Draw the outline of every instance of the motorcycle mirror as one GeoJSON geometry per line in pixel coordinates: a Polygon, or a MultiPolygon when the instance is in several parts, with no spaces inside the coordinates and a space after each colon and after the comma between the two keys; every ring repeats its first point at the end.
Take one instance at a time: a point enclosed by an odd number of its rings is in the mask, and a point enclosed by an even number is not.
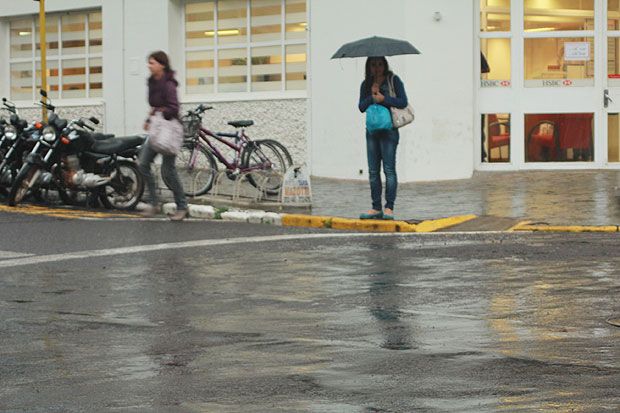
{"type": "Polygon", "coordinates": [[[93,124],[98,125],[100,122],[97,118],[93,116],[94,117],[90,117],[89,119],[93,124]]]}
{"type": "Polygon", "coordinates": [[[44,89],[40,89],[40,95],[46,98],[47,98],[47,93],[44,89]]]}

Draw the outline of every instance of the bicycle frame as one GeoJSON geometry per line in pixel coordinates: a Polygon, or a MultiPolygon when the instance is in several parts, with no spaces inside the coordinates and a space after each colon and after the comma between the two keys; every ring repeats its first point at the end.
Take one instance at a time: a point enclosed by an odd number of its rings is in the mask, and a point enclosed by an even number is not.
{"type": "MultiPolygon", "coordinates": [[[[260,164],[249,167],[242,168],[242,161],[241,157],[245,149],[252,140],[245,134],[245,129],[235,133],[219,132],[213,132],[205,128],[201,124],[198,130],[197,139],[198,145],[205,149],[210,151],[229,171],[236,171],[240,173],[244,173],[258,170],[262,170],[271,166],[269,159],[258,149],[257,153],[261,160],[260,164]],[[235,156],[232,161],[226,158],[210,139],[213,138],[225,145],[229,147],[235,151],[235,156]],[[229,138],[234,138],[238,143],[232,142],[229,138]]],[[[195,150],[191,156],[189,164],[193,167],[197,156],[195,150]]]]}

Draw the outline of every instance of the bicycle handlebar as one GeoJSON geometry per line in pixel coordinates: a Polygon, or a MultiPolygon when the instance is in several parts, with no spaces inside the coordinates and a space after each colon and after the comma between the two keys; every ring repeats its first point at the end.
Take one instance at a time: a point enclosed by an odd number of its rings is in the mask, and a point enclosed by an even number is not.
{"type": "Polygon", "coordinates": [[[213,106],[205,106],[204,104],[200,104],[193,110],[189,110],[187,113],[187,115],[194,116],[198,116],[205,112],[205,111],[213,109],[213,106]]]}

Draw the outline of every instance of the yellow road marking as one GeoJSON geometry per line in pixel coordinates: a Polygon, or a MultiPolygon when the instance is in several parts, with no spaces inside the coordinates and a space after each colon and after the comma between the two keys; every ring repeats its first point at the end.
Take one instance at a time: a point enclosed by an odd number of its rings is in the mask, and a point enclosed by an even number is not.
{"type": "Polygon", "coordinates": [[[0,212],[15,213],[33,215],[42,215],[60,218],[70,219],[91,218],[133,218],[137,216],[136,214],[120,213],[110,213],[91,211],[62,208],[52,208],[30,205],[21,205],[14,207],[0,205],[0,212]]]}

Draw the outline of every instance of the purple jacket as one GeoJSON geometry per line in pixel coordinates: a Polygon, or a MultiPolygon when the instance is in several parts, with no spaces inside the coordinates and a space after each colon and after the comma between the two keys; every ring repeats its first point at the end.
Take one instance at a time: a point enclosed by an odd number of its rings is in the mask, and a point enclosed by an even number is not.
{"type": "Polygon", "coordinates": [[[179,104],[177,94],[177,89],[178,83],[174,77],[174,72],[164,73],[164,76],[160,79],[155,79],[152,75],[148,80],[149,104],[153,109],[151,114],[158,110],[161,111],[165,119],[169,120],[173,118],[179,118],[179,104]]]}

